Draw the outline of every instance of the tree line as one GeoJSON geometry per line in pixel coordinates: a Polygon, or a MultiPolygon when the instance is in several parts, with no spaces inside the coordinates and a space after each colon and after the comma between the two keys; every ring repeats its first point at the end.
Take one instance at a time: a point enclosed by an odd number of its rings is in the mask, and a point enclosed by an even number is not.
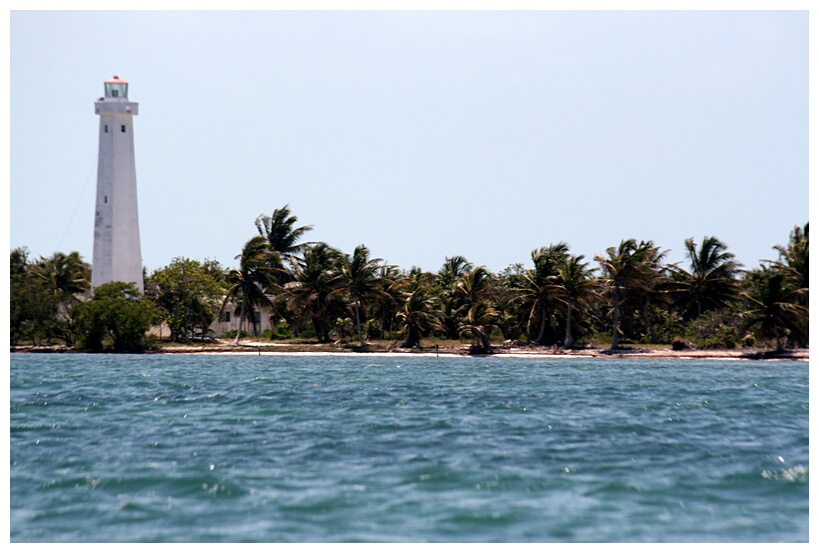
{"type": "Polygon", "coordinates": [[[108,283],[89,293],[91,267],[75,252],[31,261],[25,248],[11,250],[11,343],[60,343],[90,351],[140,351],[144,346],[145,332],[153,325],[167,323],[173,341],[184,342],[203,336],[222,313],[231,308],[240,328],[231,338],[234,345],[247,333],[258,334],[257,311],[271,317],[270,337],[312,339],[322,342],[350,339],[365,347],[368,340],[392,340],[402,348],[418,348],[431,339],[468,340],[471,353],[491,353],[494,343],[507,342],[574,348],[604,338],[613,350],[634,343],[672,343],[678,348],[803,347],[808,346],[809,226],[792,228],[787,244],[773,246],[777,258],[761,261],[758,267],[746,271],[718,238],[706,235],[699,244],[692,238],[685,239],[685,263],[666,263],[666,252],[651,241],[623,240],[590,260],[572,253],[564,241],[533,249],[530,269],[519,263],[495,273],[460,256],[447,257],[438,271],[402,270],[376,257],[362,244],[349,255],[323,242],[305,241],[313,226],[300,226],[287,205],[255,220],[257,233],[243,245],[235,268],[225,269],[217,262],[174,258],[169,265],[145,276],[145,294],[140,294],[132,284],[108,283]]]}

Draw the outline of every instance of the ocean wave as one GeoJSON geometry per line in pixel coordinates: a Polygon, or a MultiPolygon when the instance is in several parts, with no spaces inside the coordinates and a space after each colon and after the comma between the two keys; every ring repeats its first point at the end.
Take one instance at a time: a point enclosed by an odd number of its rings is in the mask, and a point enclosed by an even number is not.
{"type": "Polygon", "coordinates": [[[809,471],[808,467],[801,465],[797,465],[786,469],[770,470],[762,470],[761,475],[764,479],[787,482],[808,483],[809,471]]]}

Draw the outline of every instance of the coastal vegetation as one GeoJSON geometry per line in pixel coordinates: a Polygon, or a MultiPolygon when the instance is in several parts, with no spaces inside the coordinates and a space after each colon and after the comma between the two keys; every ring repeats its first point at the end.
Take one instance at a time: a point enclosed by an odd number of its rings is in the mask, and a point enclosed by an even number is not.
{"type": "Polygon", "coordinates": [[[519,263],[495,273],[460,256],[447,257],[438,271],[402,270],[373,255],[363,243],[349,255],[324,242],[304,241],[312,226],[298,226],[298,221],[287,205],[255,220],[257,233],[241,247],[235,268],[225,269],[217,262],[177,258],[145,277],[145,295],[121,283],[102,286],[90,294],[90,267],[77,252],[32,260],[24,247],[11,250],[11,344],[63,344],[85,350],[139,351],[147,347],[144,335],[150,325],[166,324],[174,343],[203,339],[214,322],[228,310],[240,323],[229,339],[237,346],[243,336],[259,336],[258,313],[270,319],[269,339],[295,339],[320,344],[354,341],[363,350],[372,341],[388,341],[405,350],[429,347],[441,341],[460,340],[473,353],[492,353],[500,343],[571,348],[605,341],[612,351],[639,344],[667,344],[676,349],[759,347],[777,350],[808,346],[809,225],[793,227],[787,243],[773,246],[776,259],[760,260],[758,268],[745,269],[717,236],[684,239],[685,262],[667,263],[667,252],[649,240],[624,239],[594,257],[595,266],[581,255],[573,255],[565,241],[540,246],[532,251],[530,268],[519,263]]]}
{"type": "Polygon", "coordinates": [[[110,282],[97,287],[90,301],[78,303],[72,310],[70,315],[78,336],[77,346],[81,351],[102,352],[107,342],[113,352],[140,352],[144,350],[146,334],[151,326],[161,321],[160,311],[155,302],[143,296],[132,283],[110,282]]]}

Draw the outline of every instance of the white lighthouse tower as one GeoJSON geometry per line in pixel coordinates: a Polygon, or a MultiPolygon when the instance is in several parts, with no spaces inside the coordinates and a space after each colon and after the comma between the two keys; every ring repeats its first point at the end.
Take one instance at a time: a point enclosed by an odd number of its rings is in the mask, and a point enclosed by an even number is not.
{"type": "Polygon", "coordinates": [[[118,281],[135,283],[140,292],[144,292],[139,227],[134,147],[133,116],[138,115],[138,103],[128,100],[128,83],[116,76],[104,83],[104,97],[95,102],[95,111],[100,117],[98,167],[92,272],[92,289],[112,281],[118,281]]]}

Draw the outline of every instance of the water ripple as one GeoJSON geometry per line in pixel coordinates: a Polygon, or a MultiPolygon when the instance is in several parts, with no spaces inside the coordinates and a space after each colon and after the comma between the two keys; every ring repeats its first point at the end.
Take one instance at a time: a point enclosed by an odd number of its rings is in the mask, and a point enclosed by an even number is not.
{"type": "Polygon", "coordinates": [[[402,359],[398,362],[374,357],[316,358],[287,357],[12,355],[10,378],[10,520],[12,541],[311,541],[510,541],[807,541],[808,532],[808,367],[806,363],[689,362],[677,363],[622,360],[402,359]]]}

